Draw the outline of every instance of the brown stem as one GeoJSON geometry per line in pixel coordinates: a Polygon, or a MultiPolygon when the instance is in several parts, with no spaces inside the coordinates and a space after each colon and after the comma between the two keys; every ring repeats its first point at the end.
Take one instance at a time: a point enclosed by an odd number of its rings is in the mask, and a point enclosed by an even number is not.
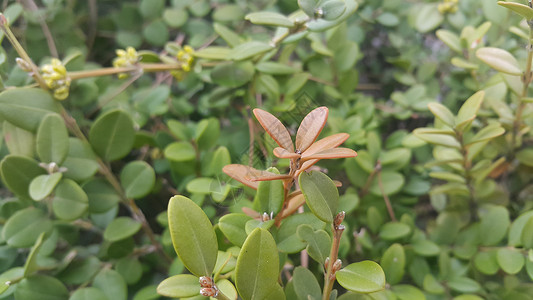
{"type": "Polygon", "coordinates": [[[359,195],[360,198],[364,197],[368,192],[373,181],[378,172],[382,171],[381,170],[381,165],[380,161],[378,161],[375,166],[374,169],[369,176],[363,188],[360,190],[359,195]]]}
{"type": "Polygon", "coordinates": [[[329,259],[327,260],[326,271],[325,275],[324,288],[322,300],[329,300],[330,296],[335,280],[335,274],[338,270],[333,268],[337,260],[338,256],[339,247],[342,234],[345,229],[345,227],[341,224],[343,220],[345,215],[345,211],[343,211],[336,215],[333,225],[333,240],[331,248],[330,253],[329,259]]]}
{"type": "MultiPolygon", "coordinates": [[[[40,22],[41,29],[46,40],[51,56],[57,58],[59,57],[58,51],[56,46],[51,32],[47,24],[43,15],[40,15],[38,18],[39,24],[40,22]]],[[[34,12],[38,11],[39,8],[33,0],[24,0],[25,5],[28,10],[34,12]]]]}
{"type": "Polygon", "coordinates": [[[130,67],[123,67],[119,68],[111,67],[92,70],[69,72],[68,75],[71,79],[78,79],[92,77],[97,77],[104,76],[113,75],[121,73],[128,73],[142,70],[144,72],[156,72],[165,71],[180,70],[182,65],[177,63],[175,64],[151,63],[141,63],[130,67]]]}
{"type": "Polygon", "coordinates": [[[389,215],[392,221],[397,221],[397,220],[390,201],[388,196],[385,192],[382,181],[381,172],[378,172],[378,184],[384,199],[388,212],[389,215]]]}
{"type": "Polygon", "coordinates": [[[254,123],[252,119],[251,114],[250,108],[249,105],[246,109],[248,121],[249,131],[249,143],[248,164],[251,168],[253,165],[254,145],[255,144],[254,123]]]}

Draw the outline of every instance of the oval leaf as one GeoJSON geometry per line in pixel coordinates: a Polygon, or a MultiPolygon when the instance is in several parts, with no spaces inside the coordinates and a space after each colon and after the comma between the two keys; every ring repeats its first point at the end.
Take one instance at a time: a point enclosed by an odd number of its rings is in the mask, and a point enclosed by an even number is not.
{"type": "Polygon", "coordinates": [[[310,112],[302,121],[297,131],[295,144],[296,146],[296,152],[302,153],[309,148],[318,137],[320,133],[325,125],[328,117],[328,112],[329,112],[327,107],[319,107],[310,112]]]}
{"type": "Polygon", "coordinates": [[[143,161],[135,161],[129,163],[123,168],[121,172],[120,177],[121,184],[128,198],[141,198],[147,195],[151,191],[154,186],[155,182],[155,173],[151,166],[147,163],[143,161]]]}
{"type": "Polygon", "coordinates": [[[120,217],[113,220],[106,228],[103,235],[106,240],[113,242],[119,241],[127,238],[128,237],[132,236],[136,233],[141,229],[141,223],[131,218],[127,217],[120,217]]]}
{"type": "Polygon", "coordinates": [[[386,281],[384,272],[378,264],[372,261],[363,261],[361,262],[351,264],[337,272],[337,280],[341,286],[353,292],[366,293],[376,292],[384,289],[386,281]]]}
{"type": "Polygon", "coordinates": [[[498,71],[506,74],[515,75],[521,75],[522,71],[516,59],[512,54],[505,50],[499,48],[491,47],[485,47],[477,50],[476,55],[479,59],[494,69],[498,71]]]}
{"type": "Polygon", "coordinates": [[[40,167],[35,160],[22,156],[8,155],[0,162],[0,169],[3,183],[16,195],[27,198],[31,198],[29,194],[29,187],[33,179],[38,176],[46,173],[44,169],[40,167]]]}
{"type": "Polygon", "coordinates": [[[263,12],[257,12],[251,13],[245,16],[245,19],[250,21],[251,23],[259,25],[281,26],[282,27],[290,27],[294,26],[294,22],[285,16],[281,14],[273,12],[261,11],[263,12]]]}
{"type": "Polygon", "coordinates": [[[61,165],[67,156],[69,149],[69,142],[68,131],[62,118],[56,114],[48,114],[42,121],[38,129],[36,139],[36,148],[37,154],[42,162],[49,163],[54,162],[59,165],[61,165]]]}
{"type": "Polygon", "coordinates": [[[198,277],[188,274],[180,274],[168,278],[163,281],[158,285],[157,289],[157,293],[166,297],[179,298],[193,297],[199,295],[200,290],[201,288],[198,277]]]}
{"type": "Polygon", "coordinates": [[[69,179],[63,179],[58,185],[56,189],[55,196],[52,203],[52,207],[55,215],[60,219],[67,220],[73,220],[79,218],[87,211],[89,206],[88,201],[88,197],[84,190],[74,181],[69,179]]]}
{"type": "Polygon", "coordinates": [[[29,189],[29,194],[33,200],[39,201],[50,195],[62,177],[62,173],[54,173],[49,175],[40,175],[34,178],[30,184],[29,189]]]}
{"type": "Polygon", "coordinates": [[[331,179],[326,175],[317,171],[312,171],[308,173],[305,172],[300,174],[298,182],[307,204],[313,213],[320,219],[331,224],[334,217],[337,213],[338,201],[339,196],[337,188],[331,179]]]}
{"type": "Polygon", "coordinates": [[[274,116],[268,112],[260,109],[254,109],[253,112],[257,119],[265,130],[274,140],[279,146],[285,149],[290,152],[294,152],[294,146],[290,135],[288,131],[284,125],[274,116]]]}
{"type": "Polygon", "coordinates": [[[211,223],[202,209],[191,200],[183,196],[175,196],[170,199],[168,209],[168,217],[170,233],[175,250],[183,263],[191,273],[197,276],[211,276],[217,259],[218,247],[216,236],[211,223]]]}
{"type": "Polygon", "coordinates": [[[96,153],[106,161],[111,161],[119,159],[127,155],[130,151],[133,145],[135,137],[134,123],[128,114],[119,110],[115,110],[106,113],[98,118],[91,127],[89,134],[89,140],[96,153]]]}

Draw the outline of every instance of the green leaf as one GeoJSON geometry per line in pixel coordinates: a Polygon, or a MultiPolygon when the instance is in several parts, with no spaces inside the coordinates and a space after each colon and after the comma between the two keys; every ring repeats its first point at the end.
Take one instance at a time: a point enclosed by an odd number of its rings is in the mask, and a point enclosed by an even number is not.
{"type": "Polygon", "coordinates": [[[40,175],[34,178],[31,182],[29,188],[29,194],[33,200],[39,201],[45,198],[52,193],[52,192],[61,179],[62,177],[62,173],[55,173],[48,175],[40,175]]]}
{"type": "Polygon", "coordinates": [[[201,58],[213,60],[224,60],[229,56],[231,52],[231,48],[226,47],[210,46],[194,52],[193,55],[198,58],[201,58]]]}
{"type": "Polygon", "coordinates": [[[69,142],[68,131],[62,118],[56,114],[50,114],[44,117],[38,129],[36,137],[36,146],[37,154],[42,162],[49,163],[54,162],[59,165],[61,165],[67,156],[69,149],[69,142]]]}
{"type": "Polygon", "coordinates": [[[200,121],[197,125],[195,135],[196,142],[200,150],[206,150],[216,145],[220,134],[220,124],[217,118],[210,118],[208,119],[204,119],[200,121]]]}
{"type": "Polygon", "coordinates": [[[507,8],[511,10],[525,18],[528,22],[529,21],[533,18],[533,9],[528,6],[525,5],[520,3],[510,2],[498,1],[497,4],[507,8]]]}
{"type": "Polygon", "coordinates": [[[326,175],[317,171],[312,171],[310,172],[302,172],[299,177],[299,184],[307,204],[313,213],[321,220],[328,223],[332,223],[334,218],[337,213],[338,201],[339,196],[337,188],[331,179],[326,175]]]}
{"type": "MultiPolygon", "coordinates": [[[[283,205],[284,197],[284,192],[283,181],[279,180],[275,180],[271,181],[261,181],[258,186],[257,192],[254,201],[259,202],[259,208],[261,213],[265,212],[269,214],[272,213],[275,215],[280,211],[283,205]]],[[[277,174],[281,174],[277,169],[272,167],[266,170],[267,171],[277,174]]]]}
{"type": "Polygon", "coordinates": [[[321,8],[323,16],[321,17],[325,19],[325,20],[332,21],[342,16],[342,15],[346,10],[346,5],[344,1],[338,0],[329,0],[324,3],[321,8]]]}
{"type": "Polygon", "coordinates": [[[316,278],[312,272],[308,269],[301,266],[299,266],[294,269],[292,280],[294,289],[297,295],[299,300],[317,299],[321,299],[321,289],[319,284],[316,278]]]}
{"type": "Polygon", "coordinates": [[[405,262],[406,264],[405,252],[402,245],[395,243],[388,248],[384,253],[380,262],[389,284],[396,284],[400,282],[404,274],[405,270],[405,262]]]}
{"type": "Polygon", "coordinates": [[[426,298],[423,292],[421,291],[417,288],[413,286],[404,284],[400,284],[402,285],[395,285],[391,287],[392,292],[397,296],[399,300],[425,300],[426,298]]]}
{"type": "Polygon", "coordinates": [[[451,60],[451,64],[456,67],[465,69],[470,70],[477,70],[479,67],[479,65],[474,63],[472,63],[460,57],[453,57],[451,60]]]}
{"type": "Polygon", "coordinates": [[[465,127],[467,127],[476,117],[478,111],[483,101],[485,95],[485,91],[479,91],[470,97],[464,102],[459,111],[457,115],[455,125],[456,123],[455,129],[459,131],[463,131],[465,127]]]}
{"type": "Polygon", "coordinates": [[[115,268],[118,273],[122,276],[127,284],[130,285],[137,283],[141,278],[143,271],[143,266],[136,257],[124,257],[116,262],[115,268]]]}
{"type": "Polygon", "coordinates": [[[447,283],[450,288],[451,289],[458,292],[463,293],[473,293],[478,292],[481,288],[478,283],[474,280],[466,277],[455,277],[450,279],[447,283]]]}
{"type": "Polygon", "coordinates": [[[251,41],[239,45],[233,48],[232,52],[228,58],[232,60],[239,61],[248,59],[260,54],[262,54],[273,49],[273,46],[266,43],[255,41],[251,41]]]}
{"type": "Polygon", "coordinates": [[[130,151],[133,145],[135,136],[134,124],[130,116],[125,112],[118,110],[113,110],[102,115],[92,124],[89,134],[89,140],[94,150],[100,157],[106,161],[111,161],[119,159],[127,155],[130,151]]]}
{"type": "Polygon", "coordinates": [[[438,133],[434,133],[427,128],[418,128],[413,131],[413,133],[415,136],[427,142],[438,145],[460,149],[461,145],[454,136],[444,133],[438,133]]]}
{"type": "Polygon", "coordinates": [[[326,259],[329,255],[330,250],[331,246],[331,239],[329,235],[326,231],[322,230],[314,230],[309,224],[303,224],[297,227],[297,233],[300,239],[304,241],[308,244],[306,249],[310,257],[312,258],[320,264],[325,263],[326,259]]]}
{"type": "Polygon", "coordinates": [[[141,229],[141,223],[131,218],[127,217],[118,217],[111,222],[106,228],[103,235],[104,239],[113,242],[119,241],[127,238],[134,235],[136,233],[141,229]]]}
{"type": "Polygon", "coordinates": [[[493,251],[482,252],[478,252],[474,258],[473,262],[474,262],[475,267],[482,273],[488,275],[493,275],[497,273],[499,269],[499,267],[497,259],[497,252],[492,250],[493,251]]]}
{"type": "Polygon", "coordinates": [[[295,68],[278,62],[266,61],[268,62],[261,62],[257,64],[255,66],[258,71],[262,73],[273,75],[289,75],[298,72],[298,69],[295,68]]]}
{"type": "Polygon", "coordinates": [[[436,31],[436,36],[449,47],[454,51],[460,54],[462,54],[462,48],[460,38],[456,34],[452,32],[447,30],[440,29],[436,31]]]}
{"type": "Polygon", "coordinates": [[[435,117],[439,119],[447,125],[451,127],[455,127],[455,117],[451,111],[445,106],[437,102],[432,102],[428,104],[429,111],[430,110],[435,117]]]}
{"type": "Polygon", "coordinates": [[[174,142],[167,146],[164,151],[164,154],[167,159],[174,161],[190,161],[196,159],[196,151],[191,143],[187,142],[174,142]]]}
{"type": "Polygon", "coordinates": [[[0,93],[0,117],[18,127],[32,132],[36,132],[42,119],[50,113],[60,113],[59,105],[48,92],[38,88],[15,88],[13,89],[8,89],[0,93]]]}
{"type": "MultiPolygon", "coordinates": [[[[227,27],[219,23],[214,23],[213,27],[215,31],[230,47],[234,47],[242,43],[242,40],[237,33],[236,33],[227,27]]],[[[227,56],[223,58],[224,60],[228,57],[227,56]]]]}
{"type": "Polygon", "coordinates": [[[433,4],[420,4],[412,8],[414,13],[414,25],[415,29],[422,33],[429,32],[437,27],[443,22],[444,18],[437,8],[437,3],[433,4]]]}
{"type": "Polygon", "coordinates": [[[298,227],[302,224],[307,224],[312,226],[315,231],[318,230],[324,229],[325,223],[320,220],[313,214],[309,212],[299,214],[295,214],[284,219],[281,224],[275,237],[277,242],[277,246],[279,251],[287,253],[295,253],[299,252],[305,248],[307,244],[301,240],[297,233],[298,227]]]}
{"type": "Polygon", "coordinates": [[[261,25],[279,26],[284,27],[294,27],[294,22],[290,20],[290,19],[283,15],[278,13],[265,11],[256,12],[245,15],[245,19],[254,24],[261,25]]]}
{"type": "Polygon", "coordinates": [[[505,129],[497,122],[495,122],[483,128],[478,132],[469,140],[468,139],[467,145],[471,145],[477,143],[487,141],[504,134],[505,133],[505,129]]]}
{"type": "Polygon", "coordinates": [[[121,184],[128,198],[141,198],[145,196],[153,189],[155,182],[155,173],[151,166],[147,163],[143,161],[134,161],[127,164],[122,170],[120,174],[120,178],[121,184]]]}
{"type": "Polygon", "coordinates": [[[429,257],[438,255],[440,252],[440,247],[435,243],[429,240],[424,239],[420,239],[412,243],[412,248],[415,253],[422,256],[429,256],[429,257]]]}
{"type": "Polygon", "coordinates": [[[43,232],[47,233],[51,231],[53,226],[52,222],[42,210],[33,207],[29,207],[18,211],[9,218],[2,229],[2,236],[9,246],[17,248],[26,248],[32,246],[38,238],[43,232]]]}
{"type": "Polygon", "coordinates": [[[527,149],[523,149],[517,152],[516,157],[521,163],[527,166],[533,167],[533,148],[525,148],[527,149]]]}
{"type": "Polygon", "coordinates": [[[222,174],[222,168],[227,165],[231,164],[231,159],[229,151],[226,147],[220,146],[215,151],[208,164],[202,164],[203,169],[202,170],[205,175],[213,175],[217,176],[222,174]]]}
{"type": "Polygon", "coordinates": [[[322,2],[318,0],[298,0],[298,4],[301,9],[310,17],[315,17],[316,10],[318,7],[319,2],[322,2]]]}
{"type": "Polygon", "coordinates": [[[66,168],[65,177],[75,180],[80,182],[93,176],[98,170],[99,166],[97,161],[96,156],[88,143],[76,138],[69,138],[69,153],[62,166],[66,168]]]}
{"type": "Polygon", "coordinates": [[[102,292],[106,295],[107,299],[120,300],[126,300],[128,291],[126,283],[120,274],[114,270],[108,269],[104,269],[96,275],[93,281],[93,287],[99,288],[102,292]]]}
{"type": "Polygon", "coordinates": [[[144,27],[143,31],[142,31],[144,39],[151,44],[155,46],[164,46],[167,41],[168,43],[169,37],[169,32],[165,24],[162,20],[154,20],[144,27]]]}
{"type": "Polygon", "coordinates": [[[516,274],[523,268],[525,262],[524,257],[520,250],[507,248],[500,248],[497,252],[497,259],[498,263],[503,271],[511,275],[516,274]]]}
{"type": "Polygon", "coordinates": [[[216,262],[218,250],[218,245],[215,233],[209,220],[201,208],[189,199],[183,196],[173,196],[169,202],[168,211],[169,227],[174,248],[183,263],[191,273],[197,276],[210,276],[214,268],[216,262]]]}
{"type": "Polygon", "coordinates": [[[337,272],[336,276],[339,284],[348,290],[360,293],[370,293],[379,291],[384,289],[386,281],[385,278],[385,274],[381,267],[376,263],[372,261],[363,261],[351,264],[337,272]]]}
{"type": "Polygon", "coordinates": [[[63,179],[57,186],[55,192],[55,196],[52,203],[52,206],[55,216],[60,219],[67,220],[74,220],[84,215],[87,211],[89,206],[88,201],[88,197],[84,190],[74,181],[69,179],[63,179]]]}
{"type": "Polygon", "coordinates": [[[85,259],[77,260],[72,261],[68,266],[57,275],[57,278],[66,284],[71,285],[80,285],[93,279],[93,278],[102,268],[102,264],[99,259],[93,256],[90,256],[85,259]]]}
{"type": "Polygon", "coordinates": [[[379,234],[381,238],[385,239],[386,240],[396,240],[405,237],[409,235],[411,231],[411,228],[406,224],[399,222],[388,222],[382,226],[379,234]]]}
{"type": "Polygon", "coordinates": [[[163,15],[163,19],[168,26],[172,28],[178,28],[187,23],[188,17],[187,11],[182,9],[176,9],[168,8],[164,10],[163,15]]]}
{"type": "Polygon", "coordinates": [[[44,235],[45,237],[45,232],[42,232],[37,239],[28,256],[24,265],[24,272],[23,276],[26,277],[33,274],[38,269],[37,260],[37,255],[43,243],[44,235]]]}
{"type": "Polygon", "coordinates": [[[104,293],[99,289],[94,287],[85,287],[87,288],[82,288],[78,289],[70,296],[69,300],[106,300],[108,299],[104,293]]]}
{"type": "Polygon", "coordinates": [[[257,228],[250,234],[244,243],[237,260],[236,271],[236,286],[239,293],[243,300],[261,299],[265,299],[277,283],[279,271],[279,258],[276,243],[269,232],[261,228],[257,228]]]}
{"type": "Polygon", "coordinates": [[[243,214],[231,213],[224,216],[220,218],[218,225],[222,232],[231,243],[239,247],[243,244],[247,237],[245,226],[248,221],[252,220],[252,218],[248,216],[243,214]]]}
{"type": "Polygon", "coordinates": [[[255,70],[254,65],[248,61],[243,62],[233,62],[223,63],[216,66],[211,72],[210,76],[213,83],[223,86],[231,88],[239,87],[245,84],[251,80],[254,74],[255,70]]]}
{"type": "Polygon", "coordinates": [[[4,120],[3,124],[2,131],[5,142],[10,154],[25,156],[30,158],[34,158],[35,146],[35,138],[33,133],[18,127],[4,120]]]}
{"type": "Polygon", "coordinates": [[[519,216],[515,219],[510,227],[508,235],[508,245],[511,246],[520,246],[522,245],[521,240],[521,236],[526,224],[529,220],[529,219],[533,217],[533,211],[527,211],[519,216]]]}
{"type": "Polygon", "coordinates": [[[87,182],[83,186],[83,188],[86,193],[88,197],[89,205],[89,213],[104,213],[108,211],[114,207],[120,202],[120,198],[113,187],[105,180],[97,178],[87,182]]]}
{"type": "Polygon", "coordinates": [[[375,195],[380,196],[384,194],[388,195],[392,195],[399,192],[403,186],[405,182],[405,178],[401,173],[393,171],[383,171],[374,178],[370,187],[370,192],[375,195]],[[383,185],[383,191],[381,188],[377,176],[381,176],[381,180],[383,185]]]}
{"type": "Polygon", "coordinates": [[[523,231],[522,229],[521,239],[522,245],[527,249],[533,249],[533,217],[530,217],[529,219],[524,226],[523,231]]]}
{"type": "Polygon", "coordinates": [[[26,198],[30,198],[29,191],[29,187],[33,179],[38,176],[46,173],[44,169],[40,167],[35,160],[22,156],[10,155],[6,155],[0,163],[0,169],[2,177],[2,180],[6,187],[16,195],[26,198]]]}
{"type": "Polygon", "coordinates": [[[514,56],[506,50],[498,48],[492,47],[485,47],[477,50],[476,55],[479,59],[494,69],[500,72],[511,75],[521,75],[522,71],[518,62],[514,56]]]}
{"type": "Polygon", "coordinates": [[[199,278],[193,275],[187,274],[181,274],[179,275],[172,276],[164,280],[158,285],[157,289],[157,293],[165,297],[180,298],[193,297],[199,295],[201,287],[199,283],[199,278]]]}
{"type": "Polygon", "coordinates": [[[433,294],[442,294],[446,291],[444,287],[431,273],[428,273],[424,276],[423,285],[424,290],[433,294]]]}
{"type": "Polygon", "coordinates": [[[244,13],[241,7],[241,6],[234,4],[227,4],[223,5],[217,6],[212,15],[213,20],[219,22],[235,22],[240,21],[243,19],[244,13]]]}
{"type": "Polygon", "coordinates": [[[501,240],[505,237],[510,224],[510,220],[509,211],[505,207],[499,206],[488,206],[485,208],[487,212],[481,216],[480,229],[480,236],[482,245],[487,246],[491,246],[498,245],[501,240]]]}
{"type": "Polygon", "coordinates": [[[23,280],[18,283],[14,294],[16,300],[33,300],[37,299],[42,300],[67,300],[69,297],[69,293],[66,287],[56,278],[44,275],[34,275],[23,279],[23,280]]]}

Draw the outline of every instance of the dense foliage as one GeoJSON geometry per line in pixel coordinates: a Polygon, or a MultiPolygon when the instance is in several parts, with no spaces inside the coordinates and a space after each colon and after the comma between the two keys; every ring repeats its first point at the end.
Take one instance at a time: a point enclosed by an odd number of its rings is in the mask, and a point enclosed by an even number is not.
{"type": "Polygon", "coordinates": [[[219,299],[458,299],[533,299],[533,115],[531,91],[533,50],[533,10],[527,1],[501,2],[490,0],[259,0],[123,0],[25,0],[2,2],[0,65],[0,177],[0,299],[86,299],[141,300],[167,297],[203,299],[210,295],[219,299]]]}

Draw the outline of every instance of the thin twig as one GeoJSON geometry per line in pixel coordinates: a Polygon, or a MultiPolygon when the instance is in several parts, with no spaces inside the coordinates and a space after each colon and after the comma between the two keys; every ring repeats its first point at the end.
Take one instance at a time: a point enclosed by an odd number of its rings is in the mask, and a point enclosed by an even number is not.
{"type": "Polygon", "coordinates": [[[389,217],[390,215],[391,220],[396,222],[397,220],[390,201],[388,196],[385,192],[382,181],[381,172],[378,172],[378,184],[384,199],[388,211],[389,217]]]}
{"type": "MultiPolygon", "coordinates": [[[[40,22],[41,29],[46,40],[51,56],[57,58],[59,57],[58,51],[56,46],[51,32],[47,24],[44,16],[40,15],[38,17],[39,24],[40,22]]],[[[32,12],[38,12],[39,8],[33,0],[23,0],[23,2],[28,10],[32,12]]]]}

